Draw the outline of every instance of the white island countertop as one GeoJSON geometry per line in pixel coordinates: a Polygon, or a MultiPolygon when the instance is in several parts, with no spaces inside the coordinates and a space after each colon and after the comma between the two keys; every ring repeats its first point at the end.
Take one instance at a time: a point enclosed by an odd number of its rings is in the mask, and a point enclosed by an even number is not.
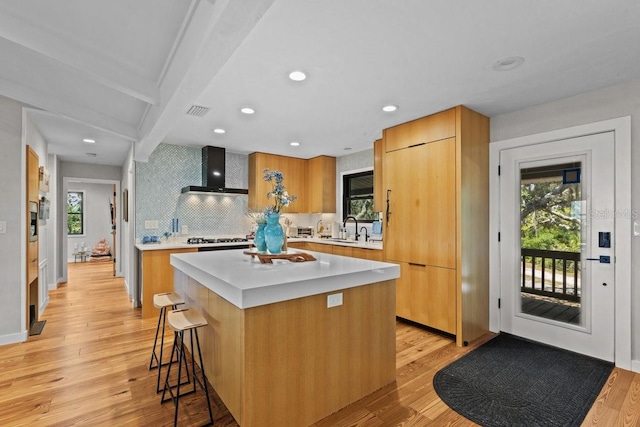
{"type": "MultiPolygon", "coordinates": [[[[308,251],[317,261],[295,262],[274,260],[274,264],[261,264],[257,259],[245,254],[240,250],[174,254],[170,258],[172,266],[217,294],[237,307],[243,309],[349,288],[395,279],[400,276],[400,267],[395,264],[308,251]]],[[[302,251],[289,250],[293,253],[302,251]]]]}
{"type": "MultiPolygon", "coordinates": [[[[201,248],[230,247],[242,247],[248,244],[253,244],[253,240],[242,242],[211,243],[193,244],[187,244],[187,237],[175,239],[161,239],[160,242],[148,243],[138,243],[134,246],[141,251],[175,249],[193,248],[196,249],[201,248]]],[[[382,250],[383,246],[381,241],[370,241],[366,242],[343,239],[337,239],[313,237],[314,238],[288,238],[288,242],[294,243],[301,242],[317,243],[331,245],[361,248],[375,250],[382,250]]]]}

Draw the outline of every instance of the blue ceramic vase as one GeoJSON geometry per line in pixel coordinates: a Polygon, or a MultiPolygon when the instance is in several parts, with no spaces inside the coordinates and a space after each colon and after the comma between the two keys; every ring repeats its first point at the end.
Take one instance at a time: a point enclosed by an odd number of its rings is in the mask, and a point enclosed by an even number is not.
{"type": "Polygon", "coordinates": [[[276,214],[270,214],[267,218],[267,224],[264,230],[264,235],[266,243],[267,250],[272,254],[277,254],[281,253],[281,252],[285,237],[283,228],[279,222],[280,218],[280,213],[276,214]]]}
{"type": "Polygon", "coordinates": [[[264,232],[265,226],[266,228],[266,224],[262,223],[263,224],[258,224],[258,227],[255,233],[254,240],[254,244],[259,252],[266,252],[267,248],[264,232]]]}

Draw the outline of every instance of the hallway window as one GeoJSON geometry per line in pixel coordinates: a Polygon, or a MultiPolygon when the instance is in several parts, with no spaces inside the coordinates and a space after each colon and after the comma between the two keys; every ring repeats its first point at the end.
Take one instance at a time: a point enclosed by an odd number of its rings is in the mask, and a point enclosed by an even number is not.
{"type": "Polygon", "coordinates": [[[69,191],[67,199],[67,213],[68,235],[84,235],[84,192],[78,191],[69,191]]]}

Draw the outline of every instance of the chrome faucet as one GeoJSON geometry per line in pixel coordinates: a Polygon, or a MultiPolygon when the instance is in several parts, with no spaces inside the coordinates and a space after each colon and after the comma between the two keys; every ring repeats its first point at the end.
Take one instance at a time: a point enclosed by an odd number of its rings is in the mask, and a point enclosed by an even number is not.
{"type": "Polygon", "coordinates": [[[355,240],[357,241],[359,237],[358,230],[358,224],[357,219],[353,216],[348,216],[344,219],[343,224],[343,226],[346,230],[346,226],[347,220],[352,219],[355,221],[355,240]]]}

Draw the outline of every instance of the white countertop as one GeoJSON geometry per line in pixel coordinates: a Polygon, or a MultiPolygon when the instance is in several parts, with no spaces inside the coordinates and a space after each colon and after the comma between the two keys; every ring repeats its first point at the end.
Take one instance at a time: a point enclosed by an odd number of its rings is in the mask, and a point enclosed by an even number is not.
{"type": "MultiPolygon", "coordinates": [[[[152,250],[177,249],[189,248],[210,247],[226,247],[247,245],[247,243],[252,244],[252,239],[248,242],[215,243],[193,244],[186,244],[187,237],[184,238],[163,240],[159,243],[139,243],[134,246],[141,251],[152,250]]],[[[333,245],[362,248],[376,250],[383,250],[382,242],[338,241],[328,238],[313,238],[288,238],[288,242],[308,242],[333,245]]]]}
{"type": "MultiPolygon", "coordinates": [[[[400,274],[399,265],[309,251],[317,260],[304,262],[274,261],[274,264],[262,264],[256,259],[243,253],[243,251],[233,250],[176,254],[170,255],[171,265],[236,306],[243,309],[374,283],[398,278],[400,274]]],[[[289,252],[300,252],[295,249],[289,252]]]]}
{"type": "Polygon", "coordinates": [[[252,244],[252,241],[246,242],[209,243],[197,244],[190,244],[186,243],[186,239],[182,239],[178,240],[164,240],[158,243],[138,243],[134,246],[141,251],[154,250],[177,249],[193,248],[196,249],[200,247],[227,247],[240,246],[240,247],[252,244]]]}

